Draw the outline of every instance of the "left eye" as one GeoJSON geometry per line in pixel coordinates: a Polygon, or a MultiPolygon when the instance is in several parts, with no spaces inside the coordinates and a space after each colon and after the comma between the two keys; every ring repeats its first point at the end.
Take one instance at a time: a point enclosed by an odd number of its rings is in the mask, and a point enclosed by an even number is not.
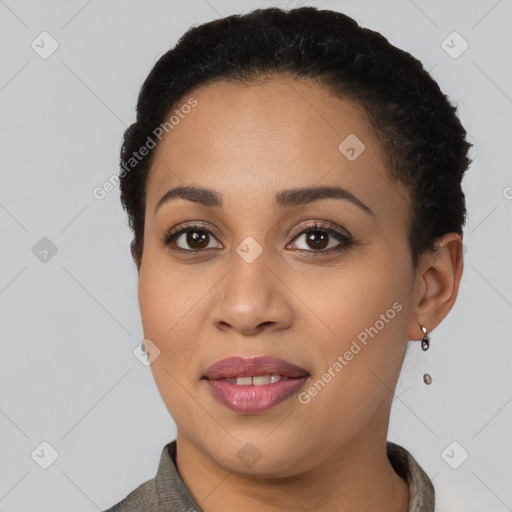
{"type": "MultiPolygon", "coordinates": [[[[301,244],[302,246],[297,247],[297,250],[322,254],[345,249],[354,243],[354,242],[351,236],[335,229],[315,224],[315,225],[302,230],[298,234],[293,240],[303,240],[301,244]]],[[[293,245],[298,244],[295,241],[293,245]]]]}

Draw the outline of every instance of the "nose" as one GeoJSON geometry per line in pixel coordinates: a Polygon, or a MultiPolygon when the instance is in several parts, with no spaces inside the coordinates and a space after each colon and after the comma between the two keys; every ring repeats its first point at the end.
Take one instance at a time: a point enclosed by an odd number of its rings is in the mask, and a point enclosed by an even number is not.
{"type": "Polygon", "coordinates": [[[255,335],[266,330],[271,331],[285,329],[293,325],[294,313],[290,299],[290,290],[284,285],[277,269],[272,267],[264,252],[255,261],[248,263],[235,252],[233,258],[233,266],[221,282],[216,290],[216,300],[211,312],[211,318],[217,329],[225,331],[231,330],[246,336],[255,335]]]}

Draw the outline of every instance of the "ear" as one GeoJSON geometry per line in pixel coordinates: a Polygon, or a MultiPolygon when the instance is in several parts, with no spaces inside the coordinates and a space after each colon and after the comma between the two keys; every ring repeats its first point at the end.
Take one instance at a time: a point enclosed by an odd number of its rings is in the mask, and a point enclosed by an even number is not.
{"type": "Polygon", "coordinates": [[[424,326],[429,333],[438,326],[452,308],[456,300],[463,269],[463,249],[461,236],[455,233],[449,233],[438,240],[435,245],[436,251],[430,252],[420,259],[416,274],[416,282],[414,303],[408,333],[408,339],[418,340],[424,337],[420,326],[424,326]]]}

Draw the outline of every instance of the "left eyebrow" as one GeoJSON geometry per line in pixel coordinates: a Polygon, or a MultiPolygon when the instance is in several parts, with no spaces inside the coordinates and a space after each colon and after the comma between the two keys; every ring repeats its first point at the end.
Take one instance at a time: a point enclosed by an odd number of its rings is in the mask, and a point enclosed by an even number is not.
{"type": "Polygon", "coordinates": [[[312,187],[296,188],[282,191],[277,194],[274,202],[281,207],[290,207],[303,205],[323,199],[339,199],[348,200],[359,207],[366,212],[374,216],[374,212],[364,203],[349,191],[343,188],[334,186],[321,186],[317,187],[312,187]]]}
{"type": "MultiPolygon", "coordinates": [[[[317,187],[307,187],[284,190],[277,193],[275,197],[275,204],[283,208],[289,208],[303,205],[323,199],[338,199],[347,200],[356,205],[364,211],[374,216],[374,212],[364,203],[349,191],[343,188],[334,186],[321,186],[317,187]]],[[[214,190],[200,187],[190,186],[179,186],[166,192],[160,199],[155,207],[155,213],[163,204],[180,198],[194,202],[209,207],[222,207],[222,195],[214,190]]]]}

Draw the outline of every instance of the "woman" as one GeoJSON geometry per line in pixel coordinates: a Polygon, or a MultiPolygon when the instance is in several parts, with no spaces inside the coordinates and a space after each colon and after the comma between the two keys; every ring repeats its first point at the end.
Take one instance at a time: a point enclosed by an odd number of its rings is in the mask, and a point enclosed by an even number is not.
{"type": "Polygon", "coordinates": [[[271,8],[221,19],[190,29],[155,65],[139,93],[136,122],[126,130],[121,155],[121,198],[134,234],[131,251],[139,273],[139,299],[146,349],[158,389],[177,426],[177,439],[164,447],[156,477],[141,485],[108,511],[168,510],[217,512],[271,510],[385,511],[434,512],[434,486],[408,450],[386,440],[390,409],[408,340],[421,340],[421,349],[428,350],[430,332],[445,318],[455,302],[463,267],[462,232],[466,212],[461,180],[469,164],[467,135],[448,100],[418,60],[343,14],[306,7],[287,11],[271,8]]]}

